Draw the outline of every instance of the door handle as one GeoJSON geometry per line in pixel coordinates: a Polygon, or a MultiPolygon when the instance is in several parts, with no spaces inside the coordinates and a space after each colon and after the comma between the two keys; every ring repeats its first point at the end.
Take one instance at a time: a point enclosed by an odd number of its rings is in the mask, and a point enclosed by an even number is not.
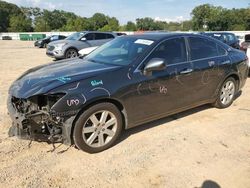
{"type": "Polygon", "coordinates": [[[214,66],[215,65],[215,61],[209,61],[208,63],[210,67],[214,66]]]}
{"type": "Polygon", "coordinates": [[[180,74],[187,74],[193,72],[193,69],[186,69],[182,71],[181,70],[180,74]]]}

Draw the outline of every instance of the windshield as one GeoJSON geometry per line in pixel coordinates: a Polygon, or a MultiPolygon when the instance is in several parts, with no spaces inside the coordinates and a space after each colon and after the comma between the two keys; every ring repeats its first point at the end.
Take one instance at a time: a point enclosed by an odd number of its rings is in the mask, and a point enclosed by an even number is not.
{"type": "Polygon", "coordinates": [[[83,36],[84,36],[85,33],[83,32],[76,32],[78,33],[74,33],[70,35],[65,39],[68,40],[77,40],[81,38],[83,36]]]}
{"type": "Polygon", "coordinates": [[[107,64],[122,65],[128,65],[144,53],[146,49],[150,48],[150,46],[155,42],[151,40],[139,39],[126,37],[122,37],[113,40],[109,42],[98,48],[87,56],[84,58],[89,61],[107,64]]]}

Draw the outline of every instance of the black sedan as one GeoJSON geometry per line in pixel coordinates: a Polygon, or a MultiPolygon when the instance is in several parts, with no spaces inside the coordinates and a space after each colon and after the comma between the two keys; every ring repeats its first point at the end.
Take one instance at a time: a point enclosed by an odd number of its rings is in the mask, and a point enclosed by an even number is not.
{"type": "Polygon", "coordinates": [[[200,33],[206,35],[210,37],[212,37],[223,42],[224,43],[234,48],[239,49],[240,49],[240,46],[238,38],[236,37],[234,33],[224,32],[209,32],[205,33],[200,33]]]}
{"type": "Polygon", "coordinates": [[[84,58],[77,58],[37,67],[27,71],[13,83],[9,90],[8,108],[13,124],[9,131],[10,136],[17,136],[34,140],[56,142],[62,142],[66,144],[74,144],[80,149],[91,153],[100,152],[112,146],[120,135],[123,129],[127,129],[204,104],[211,104],[218,108],[226,108],[232,104],[236,95],[245,84],[247,77],[247,58],[244,53],[232,48],[217,40],[206,36],[191,34],[147,34],[119,37],[103,45],[84,58]]]}
{"type": "Polygon", "coordinates": [[[43,39],[37,40],[34,44],[35,47],[44,48],[46,48],[48,43],[55,41],[62,40],[66,38],[66,36],[60,35],[51,35],[53,36],[49,36],[43,39]]]}

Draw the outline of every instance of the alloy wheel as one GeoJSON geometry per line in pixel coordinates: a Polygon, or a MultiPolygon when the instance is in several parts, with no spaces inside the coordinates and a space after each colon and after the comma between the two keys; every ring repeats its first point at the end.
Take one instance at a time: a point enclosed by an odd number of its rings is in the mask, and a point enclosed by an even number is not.
{"type": "Polygon", "coordinates": [[[66,58],[74,58],[78,56],[77,52],[75,51],[77,50],[70,49],[72,50],[68,50],[66,56],[66,58]]]}
{"type": "Polygon", "coordinates": [[[118,124],[117,120],[115,116],[112,112],[105,110],[101,111],[96,112],[89,116],[83,127],[82,133],[83,139],[86,144],[91,147],[101,147],[107,145],[112,139],[115,136],[117,129],[118,124]]]}
{"type": "Polygon", "coordinates": [[[228,105],[233,100],[235,92],[235,85],[233,81],[230,80],[226,82],[223,86],[221,90],[220,99],[222,104],[224,105],[228,105]]]}

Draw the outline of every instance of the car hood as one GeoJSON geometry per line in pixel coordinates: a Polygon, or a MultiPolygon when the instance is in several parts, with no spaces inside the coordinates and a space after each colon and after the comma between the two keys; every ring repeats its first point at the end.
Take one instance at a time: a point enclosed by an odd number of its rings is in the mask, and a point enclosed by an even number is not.
{"type": "Polygon", "coordinates": [[[49,45],[53,45],[65,43],[70,43],[73,41],[71,40],[59,40],[51,42],[50,41],[49,45]]]}
{"type": "Polygon", "coordinates": [[[95,63],[78,58],[71,60],[65,60],[36,67],[31,69],[27,71],[13,83],[9,90],[9,94],[17,98],[21,98],[25,99],[35,95],[44,94],[55,88],[74,82],[97,76],[97,75],[111,71],[121,68],[121,66],[117,66],[106,64],[95,63]]]}

